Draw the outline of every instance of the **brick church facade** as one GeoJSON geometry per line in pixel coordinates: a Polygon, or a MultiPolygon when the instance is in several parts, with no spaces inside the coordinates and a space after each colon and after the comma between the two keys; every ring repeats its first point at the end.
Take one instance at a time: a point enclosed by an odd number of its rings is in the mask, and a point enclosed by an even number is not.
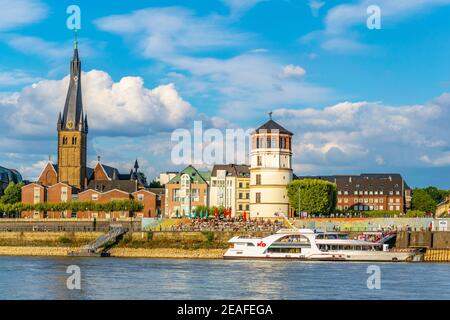
{"type": "MultiPolygon", "coordinates": [[[[70,63],[70,79],[68,91],[63,111],[59,115],[57,123],[58,141],[57,164],[52,163],[50,159],[44,167],[36,182],[28,184],[22,188],[22,202],[26,204],[51,203],[57,204],[62,202],[75,201],[90,201],[103,203],[115,200],[125,200],[132,199],[143,202],[144,207],[143,212],[136,213],[138,217],[154,217],[162,213],[164,201],[164,189],[148,188],[145,177],[139,170],[138,160],[128,174],[120,173],[118,169],[101,163],[100,156],[94,168],[90,168],[87,164],[88,118],[83,109],[81,83],[81,62],[79,58],[77,41],[75,42],[73,56],[70,63]]],[[[83,218],[125,218],[125,212],[110,213],[96,212],[57,212],[52,210],[48,212],[22,212],[22,218],[66,218],[70,217],[83,218]]]]}

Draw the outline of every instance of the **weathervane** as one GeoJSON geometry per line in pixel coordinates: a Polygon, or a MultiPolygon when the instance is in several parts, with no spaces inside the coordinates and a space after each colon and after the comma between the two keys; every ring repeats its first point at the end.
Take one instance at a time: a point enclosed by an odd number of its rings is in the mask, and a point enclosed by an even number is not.
{"type": "Polygon", "coordinates": [[[272,120],[272,116],[273,112],[272,111],[268,113],[270,120],[272,120]]]}

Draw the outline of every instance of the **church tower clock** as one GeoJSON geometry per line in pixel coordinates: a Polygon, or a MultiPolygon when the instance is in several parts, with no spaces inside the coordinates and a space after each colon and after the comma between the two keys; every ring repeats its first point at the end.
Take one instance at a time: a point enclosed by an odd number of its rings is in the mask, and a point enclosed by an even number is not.
{"type": "Polygon", "coordinates": [[[63,114],[59,114],[57,126],[58,134],[58,182],[63,182],[78,188],[83,188],[86,175],[87,143],[88,126],[87,117],[84,113],[82,102],[81,79],[81,62],[78,55],[78,44],[76,40],[74,46],[74,50],[70,65],[70,79],[69,86],[64,108],[63,114]]]}

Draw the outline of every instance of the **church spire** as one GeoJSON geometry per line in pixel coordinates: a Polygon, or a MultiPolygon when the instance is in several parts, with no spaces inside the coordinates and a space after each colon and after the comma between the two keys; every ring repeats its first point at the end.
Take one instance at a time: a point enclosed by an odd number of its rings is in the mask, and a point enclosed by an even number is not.
{"type": "Polygon", "coordinates": [[[62,121],[58,123],[58,130],[85,131],[85,125],[79,125],[84,123],[83,114],[82,96],[81,85],[81,62],[78,53],[78,42],[76,30],[75,31],[74,50],[70,65],[70,77],[69,86],[65,103],[64,110],[62,117],[62,121]]]}

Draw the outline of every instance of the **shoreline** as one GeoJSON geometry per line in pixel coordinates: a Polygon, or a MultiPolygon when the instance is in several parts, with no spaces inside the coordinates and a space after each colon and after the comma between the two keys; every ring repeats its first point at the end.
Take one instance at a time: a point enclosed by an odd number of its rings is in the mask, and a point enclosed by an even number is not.
{"type": "MultiPolygon", "coordinates": [[[[199,249],[160,248],[123,248],[117,247],[110,250],[111,257],[136,258],[156,258],[179,259],[222,259],[223,255],[226,250],[222,249],[207,249],[203,248],[199,249]]],[[[69,257],[66,252],[70,251],[80,249],[76,247],[60,247],[38,246],[0,246],[0,256],[31,256],[54,257],[69,257]]]]}

